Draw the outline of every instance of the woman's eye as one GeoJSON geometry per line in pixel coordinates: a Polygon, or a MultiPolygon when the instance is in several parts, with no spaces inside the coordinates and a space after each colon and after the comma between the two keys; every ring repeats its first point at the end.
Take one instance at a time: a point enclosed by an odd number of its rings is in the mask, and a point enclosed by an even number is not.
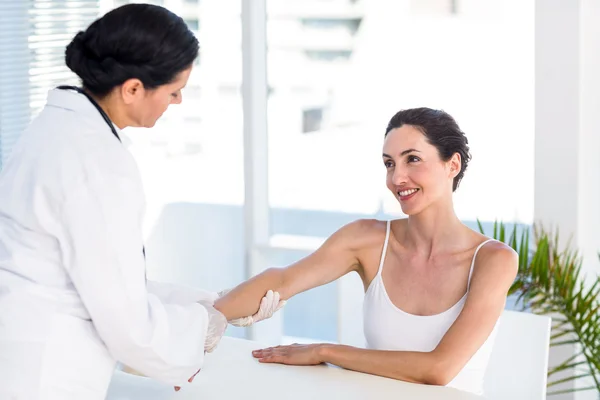
{"type": "Polygon", "coordinates": [[[384,164],[386,168],[390,168],[393,167],[393,163],[390,161],[385,161],[384,164]]]}
{"type": "Polygon", "coordinates": [[[411,155],[412,156],[408,156],[407,160],[409,163],[416,162],[420,161],[420,160],[417,156],[411,155]]]}

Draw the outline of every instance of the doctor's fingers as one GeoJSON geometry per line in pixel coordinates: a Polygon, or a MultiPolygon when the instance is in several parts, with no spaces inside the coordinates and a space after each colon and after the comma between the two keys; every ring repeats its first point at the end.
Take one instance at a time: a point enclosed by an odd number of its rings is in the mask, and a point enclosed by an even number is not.
{"type": "Polygon", "coordinates": [[[280,300],[280,295],[278,292],[274,292],[273,295],[273,297],[271,301],[269,313],[272,316],[276,311],[278,304],[279,306],[280,300]]]}
{"type": "Polygon", "coordinates": [[[193,380],[196,376],[201,370],[200,368],[188,381],[188,382],[192,383],[193,380]]]}
{"type": "Polygon", "coordinates": [[[273,293],[270,289],[261,300],[258,311],[257,312],[254,316],[257,321],[259,321],[267,317],[268,317],[269,314],[271,310],[271,306],[273,298],[273,293]]]}
{"type": "Polygon", "coordinates": [[[275,291],[269,290],[261,300],[260,307],[256,315],[256,322],[272,317],[275,312],[280,308],[280,294],[275,291]]]}
{"type": "MultiPolygon", "coordinates": [[[[202,370],[200,368],[193,376],[188,379],[188,382],[191,383],[193,382],[193,380],[197,374],[202,370]]],[[[177,391],[178,391],[182,388],[179,386],[174,386],[174,390],[177,391]]]]}
{"type": "Polygon", "coordinates": [[[215,332],[222,332],[221,335],[226,330],[228,322],[225,316],[219,311],[212,306],[212,305],[200,302],[201,305],[206,309],[208,317],[208,334],[215,334],[215,332]]]}
{"type": "Polygon", "coordinates": [[[212,352],[216,347],[220,341],[225,332],[227,328],[228,322],[223,314],[222,314],[217,311],[218,314],[215,314],[214,318],[209,318],[209,325],[207,331],[204,348],[206,352],[212,352]]]}

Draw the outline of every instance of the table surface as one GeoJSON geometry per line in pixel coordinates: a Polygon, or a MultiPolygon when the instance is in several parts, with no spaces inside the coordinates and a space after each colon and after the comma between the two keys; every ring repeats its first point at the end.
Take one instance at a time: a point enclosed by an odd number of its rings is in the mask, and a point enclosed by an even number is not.
{"type": "Polygon", "coordinates": [[[192,384],[185,385],[179,392],[175,392],[172,386],[147,378],[116,371],[108,391],[106,400],[217,400],[246,398],[255,399],[301,399],[322,398],[350,400],[375,398],[379,400],[394,399],[481,400],[482,397],[449,388],[414,384],[342,369],[331,365],[305,366],[291,366],[276,364],[261,364],[250,355],[252,350],[264,347],[259,343],[246,340],[224,337],[214,353],[207,354],[204,367],[192,384]]]}

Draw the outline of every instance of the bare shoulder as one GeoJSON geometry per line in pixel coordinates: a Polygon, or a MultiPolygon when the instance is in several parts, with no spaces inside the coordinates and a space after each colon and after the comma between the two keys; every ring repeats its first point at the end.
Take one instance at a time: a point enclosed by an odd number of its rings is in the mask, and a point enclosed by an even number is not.
{"type": "Polygon", "coordinates": [[[385,238],[387,221],[372,219],[359,219],[345,225],[332,235],[328,240],[354,251],[361,251],[376,246],[381,246],[385,238]]]}
{"type": "Polygon", "coordinates": [[[373,219],[358,219],[342,227],[338,232],[351,239],[365,239],[367,240],[375,236],[385,235],[386,229],[386,221],[384,221],[373,219]]]}
{"type": "Polygon", "coordinates": [[[478,253],[476,258],[474,275],[478,275],[487,279],[493,280],[508,281],[512,282],[516,277],[518,270],[518,264],[519,260],[517,252],[509,246],[501,241],[493,240],[482,246],[478,253]]]}

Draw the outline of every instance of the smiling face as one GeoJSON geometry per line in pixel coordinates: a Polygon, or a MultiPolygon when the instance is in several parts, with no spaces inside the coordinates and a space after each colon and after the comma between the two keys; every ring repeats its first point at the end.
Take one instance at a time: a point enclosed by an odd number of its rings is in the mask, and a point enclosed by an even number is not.
{"type": "Polygon", "coordinates": [[[447,161],[442,160],[436,147],[429,143],[425,135],[417,127],[410,125],[402,125],[401,127],[393,129],[386,136],[383,148],[383,161],[387,171],[386,183],[388,188],[399,201],[404,215],[415,215],[437,202],[450,200],[452,195],[453,180],[460,170],[460,156],[456,153],[447,161]]]}

